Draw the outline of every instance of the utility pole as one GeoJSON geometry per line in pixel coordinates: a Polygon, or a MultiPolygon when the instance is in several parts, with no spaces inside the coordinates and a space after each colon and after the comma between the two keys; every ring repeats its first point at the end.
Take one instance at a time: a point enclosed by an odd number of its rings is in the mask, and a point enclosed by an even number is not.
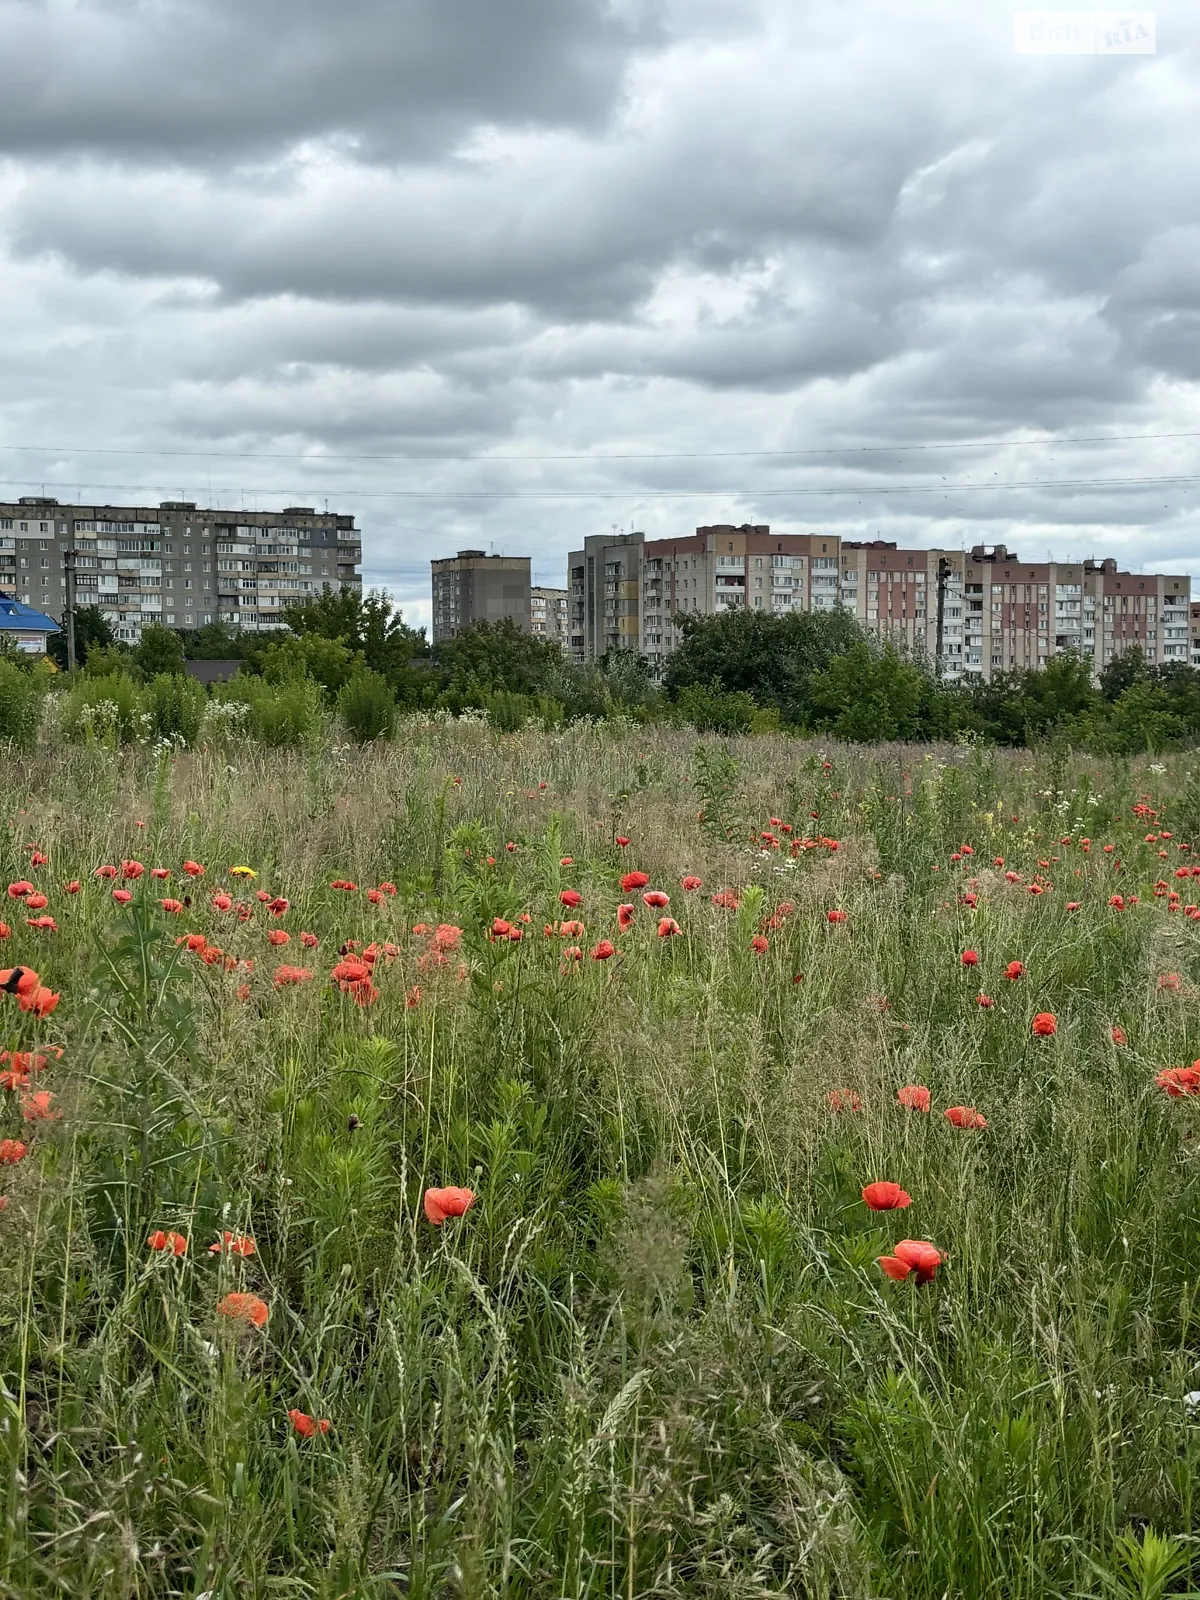
{"type": "Polygon", "coordinates": [[[942,678],[944,668],[943,653],[945,604],[947,582],[952,570],[952,563],[943,555],[938,561],[936,617],[935,674],[938,680],[942,678]]]}
{"type": "Polygon", "coordinates": [[[72,673],[76,667],[75,613],[76,603],[75,562],[77,553],[73,548],[63,552],[66,601],[64,613],[68,670],[72,673]]]}

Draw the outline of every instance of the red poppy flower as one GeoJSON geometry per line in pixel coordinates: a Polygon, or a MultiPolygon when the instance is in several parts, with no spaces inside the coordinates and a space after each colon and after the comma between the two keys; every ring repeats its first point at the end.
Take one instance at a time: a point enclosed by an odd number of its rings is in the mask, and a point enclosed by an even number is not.
{"type": "Polygon", "coordinates": [[[112,891],[112,898],[119,904],[128,904],[133,898],[131,891],[121,888],[117,888],[112,891]]]}
{"type": "Polygon", "coordinates": [[[118,869],[114,866],[105,864],[96,869],[94,876],[101,879],[110,880],[116,877],[118,869]]]}
{"type": "Polygon", "coordinates": [[[52,916],[46,915],[26,919],[27,925],[35,930],[57,932],[57,925],[55,920],[52,916]]]}
{"type": "Polygon", "coordinates": [[[24,1093],[21,1102],[21,1113],[24,1120],[29,1122],[58,1120],[62,1113],[53,1108],[54,1096],[49,1090],[24,1093]]]}
{"type": "Polygon", "coordinates": [[[1081,902],[1077,901],[1068,901],[1065,906],[1065,910],[1069,913],[1077,912],[1081,907],[1081,902]]]}
{"type": "Polygon", "coordinates": [[[643,903],[653,909],[665,909],[670,903],[668,895],[661,891],[650,891],[642,895],[643,903]]]}
{"type": "Polygon", "coordinates": [[[1171,1097],[1193,1096],[1200,1094],[1200,1060],[1190,1067],[1170,1068],[1160,1071],[1156,1076],[1155,1083],[1171,1097]]]}
{"type": "Polygon", "coordinates": [[[372,888],[367,891],[366,897],[369,903],[373,905],[380,905],[383,901],[384,897],[381,891],[376,888],[372,888]]]}
{"type": "Polygon", "coordinates": [[[1128,1044],[1128,1039],[1124,1030],[1118,1025],[1114,1025],[1111,1030],[1111,1039],[1114,1044],[1121,1046],[1128,1044]]]}
{"type": "Polygon", "coordinates": [[[674,918],[664,917],[659,920],[657,928],[657,934],[660,939],[681,934],[682,930],[674,918]]]}
{"type": "Polygon", "coordinates": [[[620,881],[620,885],[623,892],[629,892],[645,888],[649,882],[649,874],[639,871],[631,871],[623,875],[620,881]]]}
{"type": "Polygon", "coordinates": [[[862,1110],[862,1101],[857,1092],[851,1089],[829,1091],[826,1096],[826,1101],[830,1109],[836,1113],[848,1111],[856,1112],[862,1110]]]}
{"type": "Polygon", "coordinates": [[[212,898],[211,903],[214,909],[218,911],[227,911],[232,907],[233,903],[232,897],[223,892],[215,894],[212,898]]]}
{"type": "Polygon", "coordinates": [[[1015,960],[1007,964],[1004,973],[1004,977],[1010,981],[1016,981],[1022,977],[1024,973],[1024,968],[1022,962],[1015,960]]]}
{"type": "Polygon", "coordinates": [[[22,880],[9,883],[8,892],[9,897],[16,899],[22,899],[35,892],[35,886],[30,882],[22,880]]]}
{"type": "Polygon", "coordinates": [[[209,1254],[219,1254],[224,1253],[246,1257],[252,1256],[257,1252],[253,1238],[233,1233],[226,1229],[218,1241],[209,1246],[209,1254]]]}
{"type": "Polygon", "coordinates": [[[561,903],[569,909],[573,909],[580,905],[583,897],[579,891],[572,889],[567,889],[560,892],[559,898],[561,903]]]}
{"type": "Polygon", "coordinates": [[[635,909],[633,903],[624,903],[619,905],[617,909],[618,925],[621,931],[627,930],[634,921],[635,909]]]}
{"type": "Polygon", "coordinates": [[[435,1227],[443,1224],[447,1219],[464,1215],[474,1203],[476,1196],[471,1189],[451,1186],[444,1188],[430,1188],[424,1192],[424,1210],[427,1218],[435,1227]]]}
{"type": "Polygon", "coordinates": [[[177,1257],[181,1257],[186,1253],[188,1242],[186,1237],[176,1232],[165,1232],[161,1230],[154,1230],[149,1236],[147,1242],[148,1248],[156,1252],[164,1252],[169,1251],[177,1257]]]}
{"type": "Polygon", "coordinates": [[[978,952],[973,949],[966,949],[961,956],[961,964],[966,967],[976,967],[979,963],[979,957],[978,952]]]}
{"type": "Polygon", "coordinates": [[[911,1085],[904,1087],[897,1091],[897,1102],[904,1108],[927,1113],[930,1109],[931,1097],[929,1089],[919,1085],[911,1085]]]}
{"type": "Polygon", "coordinates": [[[762,934],[753,936],[750,942],[750,946],[753,951],[758,954],[764,954],[769,948],[769,940],[762,934]]]}
{"type": "Polygon", "coordinates": [[[947,1109],[944,1113],[945,1118],[953,1125],[961,1129],[974,1130],[980,1130],[987,1127],[986,1119],[973,1107],[961,1106],[955,1106],[947,1109]]]}
{"type": "Polygon", "coordinates": [[[81,892],[82,885],[79,880],[72,880],[64,886],[64,892],[69,895],[75,895],[81,892]]]}
{"type": "Polygon", "coordinates": [[[136,880],[141,878],[146,870],[141,862],[134,860],[123,860],[121,870],[123,878],[127,880],[136,880]]]}
{"type": "Polygon", "coordinates": [[[689,892],[699,890],[702,886],[702,879],[694,875],[685,875],[681,880],[681,887],[684,891],[689,892]]]}
{"type": "Polygon", "coordinates": [[[307,949],[317,948],[318,943],[318,937],[310,932],[301,932],[299,936],[302,946],[307,949]]]}
{"type": "Polygon", "coordinates": [[[44,893],[36,892],[26,897],[25,904],[28,909],[36,911],[45,908],[48,903],[47,897],[44,893]]]}
{"type": "Polygon", "coordinates": [[[171,914],[177,914],[182,913],[185,908],[182,902],[176,899],[168,897],[161,900],[160,904],[163,910],[171,914]]]}
{"type": "Polygon", "coordinates": [[[44,986],[39,985],[20,997],[19,1004],[21,1010],[42,1017],[49,1016],[56,1008],[61,997],[59,993],[53,992],[44,986]]]}
{"type": "Polygon", "coordinates": [[[159,867],[151,868],[150,877],[153,879],[163,881],[168,880],[170,876],[169,869],[159,867]]]}
{"type": "Polygon", "coordinates": [[[318,1432],[325,1434],[329,1432],[331,1425],[329,1419],[323,1418],[318,1420],[295,1408],[289,1410],[287,1414],[296,1433],[307,1438],[311,1438],[318,1432]]]}
{"type": "Polygon", "coordinates": [[[845,923],[848,919],[848,914],[845,910],[837,909],[832,909],[827,912],[827,919],[830,924],[838,924],[845,923]]]}
{"type": "MultiPolygon", "coordinates": [[[[1181,988],[1181,979],[1179,973],[1169,972],[1171,973],[1160,974],[1157,981],[1158,991],[1178,992],[1181,988]]],[[[27,901],[28,905],[32,901],[27,901]]]]}
{"type": "Polygon", "coordinates": [[[563,937],[581,937],[585,931],[585,925],[577,920],[563,920],[559,930],[563,937]]]}
{"type": "Polygon", "coordinates": [[[406,996],[406,1007],[409,1009],[415,1009],[420,1005],[422,992],[418,985],[413,985],[409,990],[406,996]]]}
{"type": "Polygon", "coordinates": [[[15,1165],[25,1158],[28,1152],[28,1147],[23,1141],[9,1138],[0,1139],[0,1165],[15,1165]]]}
{"type": "Polygon", "coordinates": [[[740,903],[739,898],[735,892],[730,890],[722,890],[713,894],[710,898],[712,904],[724,909],[737,910],[740,903]]]}
{"type": "Polygon", "coordinates": [[[279,947],[290,943],[291,935],[283,929],[269,929],[266,935],[267,941],[273,946],[279,947]]]}
{"type": "Polygon", "coordinates": [[[32,969],[27,967],[16,967],[9,969],[0,969],[0,989],[8,993],[16,994],[20,998],[24,998],[36,990],[40,983],[39,974],[32,969]]]}
{"type": "Polygon", "coordinates": [[[197,952],[205,949],[207,944],[206,936],[200,933],[192,933],[186,936],[186,945],[189,951],[197,952]]]}
{"type": "Polygon", "coordinates": [[[878,1258],[879,1264],[888,1277],[897,1281],[903,1281],[915,1272],[917,1285],[928,1283],[934,1279],[937,1268],[944,1259],[935,1247],[925,1241],[903,1240],[896,1245],[894,1254],[878,1258]]]}
{"type": "Polygon", "coordinates": [[[610,959],[616,952],[616,948],[610,940],[602,939],[590,951],[591,959],[598,961],[604,961],[610,959]]]}
{"type": "Polygon", "coordinates": [[[977,1004],[980,1008],[985,1010],[993,1008],[994,1002],[992,997],[984,993],[980,993],[977,997],[977,1004]]]}
{"type": "Polygon", "coordinates": [[[38,849],[37,847],[33,847],[31,851],[30,863],[32,867],[35,867],[49,864],[49,857],[38,849]]]}
{"type": "Polygon", "coordinates": [[[269,1307],[261,1298],[253,1294],[240,1292],[226,1294],[218,1303],[216,1309],[220,1316],[262,1329],[269,1318],[269,1307]]]}
{"type": "Polygon", "coordinates": [[[1057,1031],[1057,1020],[1055,1014],[1047,1012],[1040,1012],[1033,1017],[1032,1032],[1035,1037],[1052,1037],[1057,1031]]]}
{"type": "Polygon", "coordinates": [[[506,919],[496,917],[493,921],[490,932],[491,938],[495,940],[500,939],[507,939],[513,930],[512,924],[506,919]]]}
{"type": "Polygon", "coordinates": [[[192,860],[188,860],[183,863],[182,871],[190,877],[197,877],[203,875],[205,871],[204,866],[192,860]]]}
{"type": "Polygon", "coordinates": [[[907,1208],[911,1203],[911,1196],[896,1183],[888,1181],[872,1182],[861,1190],[863,1202],[873,1211],[882,1211],[907,1208]]]}
{"type": "Polygon", "coordinates": [[[337,879],[331,881],[330,888],[345,892],[352,892],[357,890],[357,884],[350,880],[337,879]]]}
{"type": "Polygon", "coordinates": [[[303,984],[312,980],[314,975],[310,969],[298,966],[284,964],[277,967],[273,975],[273,983],[276,989],[303,984]]]}

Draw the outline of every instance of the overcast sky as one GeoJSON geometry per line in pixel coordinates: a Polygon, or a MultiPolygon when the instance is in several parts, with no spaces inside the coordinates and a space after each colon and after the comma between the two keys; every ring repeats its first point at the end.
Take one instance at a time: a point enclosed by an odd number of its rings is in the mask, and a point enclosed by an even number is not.
{"type": "Polygon", "coordinates": [[[535,581],[564,583],[566,551],[612,525],[661,537],[728,520],[934,546],[1005,542],[1026,557],[1103,555],[1200,578],[1200,482],[1119,482],[1200,476],[1200,6],[1181,0],[1158,6],[1156,55],[1031,57],[1015,51],[1012,8],[978,0],[113,0],[0,0],[0,497],[45,490],[64,499],[322,505],[355,513],[363,532],[365,580],[390,587],[412,620],[428,622],[429,559],[468,545],[533,556],[535,581]],[[1049,435],[1098,443],[1019,444],[1049,435]]]}

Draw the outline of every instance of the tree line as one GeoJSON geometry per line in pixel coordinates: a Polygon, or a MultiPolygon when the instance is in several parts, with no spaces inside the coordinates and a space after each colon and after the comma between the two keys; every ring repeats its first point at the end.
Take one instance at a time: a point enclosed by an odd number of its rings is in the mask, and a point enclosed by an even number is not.
{"type": "MultiPolygon", "coordinates": [[[[570,662],[554,641],[522,633],[510,622],[482,623],[432,647],[422,629],[411,628],[384,592],[327,591],[283,612],[284,629],[245,635],[218,623],[191,631],[148,625],[137,647],[121,647],[97,607],[77,612],[75,639],[85,676],[123,674],[144,681],[184,673],[187,660],[237,659],[241,675],[280,685],[299,681],[317,685],[361,738],[385,735],[400,713],[479,711],[504,731],[538,720],[549,726],[619,716],[647,722],[667,721],[728,735],[772,731],[820,734],[859,743],[950,740],[969,736],[1005,745],[1021,745],[1058,735],[1079,746],[1119,755],[1200,742],[1200,673],[1185,664],[1151,665],[1136,648],[1113,659],[1093,685],[1089,660],[1068,653],[1053,656],[1045,667],[948,682],[926,661],[865,633],[847,612],[766,614],[744,611],[678,618],[682,641],[659,677],[645,657],[615,651],[592,666],[570,662]]],[[[50,655],[65,667],[65,645],[60,634],[51,640],[50,655]]]]}

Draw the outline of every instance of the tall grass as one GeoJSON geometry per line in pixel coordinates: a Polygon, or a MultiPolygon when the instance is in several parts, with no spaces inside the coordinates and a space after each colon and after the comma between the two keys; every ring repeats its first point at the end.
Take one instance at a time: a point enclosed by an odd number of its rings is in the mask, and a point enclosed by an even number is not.
{"type": "Polygon", "coordinates": [[[64,1048],[36,1077],[58,1119],[24,1123],[20,1091],[7,1095],[1,1136],[26,1138],[30,1154],[4,1172],[1,1582],[5,1594],[256,1596],[1037,1596],[1182,1594],[1195,1581],[1193,1488],[1200,1449],[1196,1100],[1165,1096],[1154,1076],[1200,1055],[1198,924],[1168,899],[1190,905],[1189,763],[1157,767],[966,751],[826,750],[768,738],[697,747],[684,731],[577,727],[558,734],[407,722],[378,747],[265,748],[238,735],[197,754],[50,745],[2,775],[5,869],[45,890],[58,931],[35,930],[12,897],[4,953],[63,996],[40,1022],[0,995],[7,1049],[64,1048]],[[946,1258],[928,1286],[885,1279],[875,1261],[904,1236],[932,1241],[946,1258]],[[345,942],[380,945],[368,1007],[328,981],[345,942]],[[424,1218],[422,1192],[449,1183],[476,1191],[468,1214],[437,1229],[424,1218]],[[618,881],[635,866],[669,894],[678,937],[618,881]],[[264,1330],[229,1324],[215,1309],[229,1291],[256,1293],[271,1310],[264,1330]],[[902,1183],[912,1208],[873,1214],[860,1190],[880,1178],[902,1183]],[[96,867],[143,862],[124,907],[96,867]],[[953,1104],[978,1107],[987,1129],[959,1130],[940,1114],[953,1104]],[[232,958],[207,963],[176,940],[194,931],[232,958]],[[224,1232],[254,1237],[255,1254],[208,1253],[224,1232]],[[186,1235],[186,1255],[146,1249],[154,1229],[186,1235]],[[906,1084],[930,1088],[929,1115],[896,1104],[906,1084]],[[313,981],[275,988],[280,962],[311,968],[313,981]],[[330,1422],[328,1433],[296,1434],[290,1409],[330,1422]],[[438,923],[463,929],[460,948],[439,956],[438,923]],[[1040,1011],[1058,1019],[1052,1038],[1031,1035],[1040,1011]],[[215,910],[219,890],[249,909],[215,910]],[[256,890],[291,902],[276,916],[256,890]]]}

